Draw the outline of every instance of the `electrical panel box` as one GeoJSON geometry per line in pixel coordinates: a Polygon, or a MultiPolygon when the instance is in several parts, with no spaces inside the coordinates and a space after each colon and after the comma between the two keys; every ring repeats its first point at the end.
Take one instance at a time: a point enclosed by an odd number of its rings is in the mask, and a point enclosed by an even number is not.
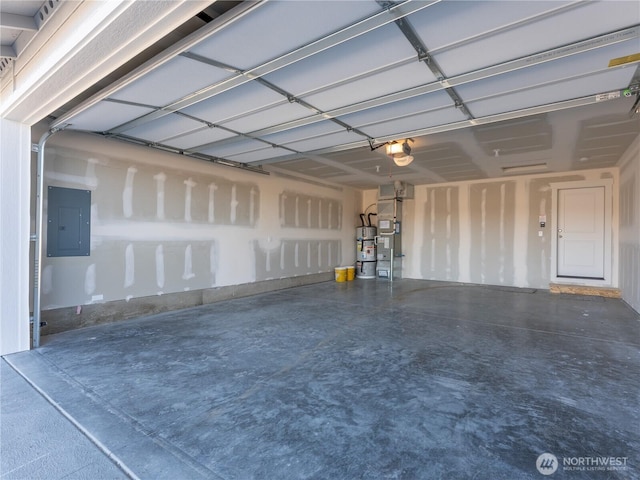
{"type": "Polygon", "coordinates": [[[379,185],[378,200],[390,200],[395,198],[410,199],[414,199],[414,185],[405,182],[397,181],[391,184],[379,185]]]}
{"type": "Polygon", "coordinates": [[[47,257],[76,256],[90,256],[90,251],[91,191],[49,186],[48,190],[47,215],[47,257]]]}

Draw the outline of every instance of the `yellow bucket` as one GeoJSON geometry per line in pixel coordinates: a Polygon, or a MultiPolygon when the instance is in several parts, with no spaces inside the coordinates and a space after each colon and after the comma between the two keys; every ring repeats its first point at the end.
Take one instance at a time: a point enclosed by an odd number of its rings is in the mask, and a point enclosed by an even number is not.
{"type": "Polygon", "coordinates": [[[355,276],[355,266],[348,266],[347,269],[347,280],[350,281],[354,280],[355,276]]]}
{"type": "Polygon", "coordinates": [[[335,281],[338,282],[346,282],[347,280],[347,267],[336,267],[335,270],[335,281]]]}

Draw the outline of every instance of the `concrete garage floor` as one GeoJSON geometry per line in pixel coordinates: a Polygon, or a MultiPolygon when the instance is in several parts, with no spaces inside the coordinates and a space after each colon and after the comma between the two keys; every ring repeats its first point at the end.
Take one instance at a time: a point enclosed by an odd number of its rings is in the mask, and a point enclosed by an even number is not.
{"type": "MultiPolygon", "coordinates": [[[[640,478],[640,318],[620,300],[552,294],[544,291],[406,280],[379,280],[316,284],[44,337],[40,350],[6,356],[5,360],[67,412],[97,443],[93,453],[125,466],[131,476],[147,479],[440,479],[640,478]],[[552,476],[542,476],[535,463],[542,453],[553,453],[561,464],[552,476]],[[594,470],[577,464],[617,456],[615,470],[594,470]],[[576,464],[568,471],[565,461],[576,464]]],[[[26,478],[20,465],[7,466],[15,434],[5,423],[15,412],[5,412],[6,394],[3,400],[1,479],[26,478]]],[[[78,473],[50,474],[40,478],[122,478],[123,470],[109,470],[95,462],[78,473]]],[[[43,451],[65,441],[52,427],[49,444],[40,445],[43,451]]],[[[64,454],[57,455],[60,463],[69,461],[64,454]]]]}

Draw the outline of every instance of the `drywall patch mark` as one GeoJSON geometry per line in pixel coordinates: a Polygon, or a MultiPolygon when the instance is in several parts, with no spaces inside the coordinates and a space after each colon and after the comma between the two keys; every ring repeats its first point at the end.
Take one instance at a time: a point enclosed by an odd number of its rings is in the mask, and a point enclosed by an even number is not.
{"type": "Polygon", "coordinates": [[[486,270],[486,197],[487,189],[483,188],[481,191],[481,216],[480,249],[481,268],[480,273],[482,283],[485,283],[486,278],[485,274],[486,270]]]}
{"type": "Polygon", "coordinates": [[[470,256],[470,264],[471,282],[477,283],[500,284],[512,284],[514,273],[514,256],[515,200],[516,186],[516,181],[505,181],[470,185],[469,200],[470,256]]]}
{"type": "Polygon", "coordinates": [[[446,193],[446,278],[451,280],[451,274],[452,268],[451,264],[452,260],[451,241],[451,188],[447,188],[446,193]]]}
{"type": "Polygon", "coordinates": [[[87,164],[85,172],[85,183],[86,187],[94,189],[98,186],[98,179],[96,175],[96,171],[95,166],[100,162],[96,159],[92,158],[87,159],[87,164]]]}
{"type": "Polygon", "coordinates": [[[88,185],[86,176],[82,175],[76,175],[63,173],[53,172],[48,171],[44,175],[46,179],[50,181],[54,181],[68,184],[69,187],[79,188],[80,189],[95,188],[95,185],[88,185]]]}
{"type": "Polygon", "coordinates": [[[251,187],[249,195],[250,196],[249,213],[249,225],[253,226],[255,223],[255,208],[256,198],[257,192],[255,188],[251,187]]]}
{"type": "Polygon", "coordinates": [[[163,246],[164,245],[160,244],[156,247],[155,254],[156,278],[156,283],[159,289],[163,289],[165,284],[165,276],[164,253],[163,246]]]}
{"type": "Polygon", "coordinates": [[[133,192],[134,178],[137,171],[138,171],[136,167],[131,166],[127,170],[125,181],[125,185],[123,191],[122,197],[123,203],[123,214],[125,218],[130,218],[133,214],[133,192]]]}
{"type": "Polygon", "coordinates": [[[423,239],[421,261],[422,278],[442,280],[457,280],[459,269],[458,253],[459,249],[459,197],[458,192],[460,187],[435,187],[427,189],[423,223],[426,227],[423,232],[423,239]]]}
{"type": "Polygon", "coordinates": [[[239,203],[237,199],[237,188],[236,184],[233,184],[231,191],[230,214],[230,221],[233,226],[236,222],[237,212],[238,205],[239,203]]]}
{"type": "Polygon", "coordinates": [[[86,295],[91,295],[95,292],[96,286],[96,267],[95,263],[88,265],[85,274],[84,290],[86,295]]]}
{"type": "MultiPolygon", "coordinates": [[[[232,186],[236,185],[236,198],[238,202],[235,225],[254,225],[259,219],[260,190],[257,183],[232,181],[226,178],[193,171],[185,173],[184,170],[166,166],[154,167],[150,165],[138,164],[131,166],[128,162],[110,158],[108,162],[103,161],[95,167],[101,187],[96,189],[96,202],[100,208],[103,220],[121,218],[123,210],[119,195],[113,195],[113,186],[124,182],[126,187],[131,187],[124,192],[122,205],[126,205],[127,218],[133,217],[146,220],[158,220],[157,203],[157,183],[159,179],[153,180],[156,174],[163,173],[166,177],[164,185],[164,220],[185,221],[184,207],[186,186],[184,182],[187,177],[196,184],[191,193],[191,222],[209,224],[230,224],[229,204],[232,194],[232,186]],[[209,201],[207,186],[212,185],[215,192],[214,204],[210,212],[206,212],[209,201]],[[253,189],[253,219],[250,215],[252,192],[253,189]],[[128,171],[128,183],[123,179],[128,171]]],[[[82,175],[77,176],[84,182],[84,171],[86,164],[82,163],[82,175]]]]}
{"type": "Polygon", "coordinates": [[[41,274],[41,290],[43,294],[48,294],[52,292],[53,282],[53,265],[47,265],[42,269],[41,274]]]}
{"type": "Polygon", "coordinates": [[[210,183],[208,187],[209,196],[208,199],[208,223],[215,223],[215,192],[219,187],[214,183],[210,183]]]}
{"type": "Polygon", "coordinates": [[[153,176],[153,177],[156,182],[156,218],[159,220],[165,220],[165,183],[167,177],[165,173],[161,172],[153,176]]]}
{"type": "Polygon", "coordinates": [[[499,278],[500,284],[504,284],[505,280],[505,217],[506,185],[502,184],[500,187],[500,209],[499,232],[499,278]]]}
{"type": "Polygon", "coordinates": [[[514,235],[513,242],[515,246],[513,250],[513,259],[514,271],[513,280],[516,287],[529,287],[528,276],[527,253],[529,225],[531,221],[527,213],[529,209],[528,207],[530,180],[525,180],[517,181],[515,187],[515,199],[514,210],[516,213],[514,217],[514,235]]]}
{"type": "Polygon", "coordinates": [[[271,272],[271,251],[269,248],[266,253],[265,266],[265,271],[267,272],[271,272]]]}
{"type": "Polygon", "coordinates": [[[184,271],[182,276],[183,280],[189,280],[196,276],[193,272],[192,251],[192,247],[190,243],[185,249],[184,256],[184,271]]]}
{"type": "Polygon", "coordinates": [[[457,200],[459,207],[453,209],[457,211],[458,221],[453,225],[457,226],[459,234],[458,241],[458,254],[457,263],[459,271],[457,277],[457,281],[468,283],[471,282],[471,251],[472,247],[470,230],[471,226],[471,207],[470,202],[471,194],[469,185],[458,188],[458,196],[457,200]]]}
{"type": "Polygon", "coordinates": [[[190,177],[182,183],[186,184],[185,185],[185,201],[184,218],[187,223],[192,221],[191,211],[192,197],[192,189],[198,184],[190,177]]]}
{"type": "MultiPolygon", "coordinates": [[[[92,226],[100,224],[100,220],[98,216],[98,207],[97,203],[92,203],[91,206],[91,218],[92,226]]],[[[92,239],[91,246],[92,251],[94,248],[93,241],[93,237],[92,239]]]]}
{"type": "Polygon", "coordinates": [[[285,218],[286,212],[285,204],[288,198],[287,194],[283,192],[280,196],[280,224],[281,226],[285,226],[286,222],[285,218]]]}
{"type": "Polygon", "coordinates": [[[343,206],[341,202],[331,198],[318,197],[292,191],[283,191],[280,195],[280,214],[281,226],[295,228],[313,228],[331,230],[341,230],[342,212],[343,206]]]}
{"type": "Polygon", "coordinates": [[[216,250],[214,242],[210,245],[209,260],[209,265],[210,283],[213,288],[216,284],[217,260],[216,250]]]}
{"type": "Polygon", "coordinates": [[[256,281],[272,278],[280,278],[311,274],[330,271],[333,266],[341,264],[341,240],[315,240],[283,239],[278,246],[262,245],[257,240],[253,240],[253,247],[256,281]],[[295,262],[295,251],[303,252],[306,248],[307,262],[295,262]],[[316,259],[321,263],[315,264],[316,259]],[[328,265],[323,261],[328,260],[328,265]]]}
{"type": "MultiPolygon", "coordinates": [[[[431,245],[431,250],[430,254],[432,261],[432,267],[433,265],[433,261],[436,257],[436,240],[434,235],[435,233],[435,190],[430,190],[430,223],[431,245]]],[[[433,267],[432,270],[433,273],[433,267]]]]}
{"type": "Polygon", "coordinates": [[[129,287],[133,285],[135,280],[134,249],[133,244],[129,243],[125,249],[125,271],[124,286],[125,288],[129,287]]]}

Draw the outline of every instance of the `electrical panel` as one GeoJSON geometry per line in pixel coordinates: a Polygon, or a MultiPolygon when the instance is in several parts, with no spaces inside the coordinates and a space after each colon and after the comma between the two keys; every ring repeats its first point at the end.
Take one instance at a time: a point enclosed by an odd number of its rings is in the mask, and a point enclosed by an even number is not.
{"type": "Polygon", "coordinates": [[[47,207],[47,257],[76,256],[90,256],[90,236],[91,192],[87,190],[82,190],[49,186],[48,190],[47,207]]]}

